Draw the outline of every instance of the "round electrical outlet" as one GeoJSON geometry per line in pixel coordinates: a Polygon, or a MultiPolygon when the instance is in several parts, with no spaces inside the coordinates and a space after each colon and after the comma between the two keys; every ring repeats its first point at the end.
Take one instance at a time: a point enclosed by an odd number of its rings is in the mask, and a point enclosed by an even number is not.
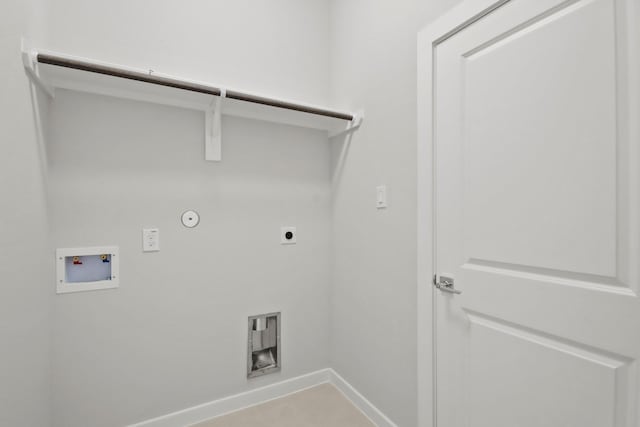
{"type": "Polygon", "coordinates": [[[198,213],[192,210],[187,210],[189,211],[186,211],[182,214],[181,219],[183,225],[188,228],[192,228],[196,227],[199,223],[200,218],[198,213]]]}
{"type": "Polygon", "coordinates": [[[296,229],[297,228],[293,227],[288,226],[290,227],[281,227],[281,244],[296,244],[297,242],[296,229]]]}

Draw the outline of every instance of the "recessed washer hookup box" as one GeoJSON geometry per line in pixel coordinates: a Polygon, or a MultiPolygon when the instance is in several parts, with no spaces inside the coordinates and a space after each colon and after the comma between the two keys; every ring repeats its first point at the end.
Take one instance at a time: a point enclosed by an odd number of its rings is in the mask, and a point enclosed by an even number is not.
{"type": "Polygon", "coordinates": [[[56,288],[57,294],[115,288],[119,287],[119,255],[117,246],[103,246],[101,247],[69,248],[57,248],[56,253],[56,263],[57,269],[56,288]]]}

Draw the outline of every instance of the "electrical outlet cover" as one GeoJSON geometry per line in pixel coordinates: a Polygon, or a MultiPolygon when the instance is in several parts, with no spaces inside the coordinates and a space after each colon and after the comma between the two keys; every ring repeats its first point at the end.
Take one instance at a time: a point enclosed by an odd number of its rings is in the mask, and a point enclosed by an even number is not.
{"type": "Polygon", "coordinates": [[[296,244],[297,242],[297,236],[296,227],[286,226],[285,227],[281,227],[281,244],[296,244]]]}

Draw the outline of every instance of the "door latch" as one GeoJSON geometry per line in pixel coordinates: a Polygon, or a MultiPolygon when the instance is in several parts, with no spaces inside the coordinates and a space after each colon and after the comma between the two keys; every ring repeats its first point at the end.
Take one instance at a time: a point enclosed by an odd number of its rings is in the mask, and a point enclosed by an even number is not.
{"type": "Polygon", "coordinates": [[[463,292],[454,288],[454,279],[449,277],[441,276],[439,282],[436,275],[434,275],[433,282],[434,286],[438,289],[442,291],[454,294],[460,294],[463,292]]]}

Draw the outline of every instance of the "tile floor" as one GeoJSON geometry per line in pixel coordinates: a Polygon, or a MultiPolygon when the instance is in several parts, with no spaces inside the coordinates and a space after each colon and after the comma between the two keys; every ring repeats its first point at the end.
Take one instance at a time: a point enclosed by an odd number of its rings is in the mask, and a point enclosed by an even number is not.
{"type": "Polygon", "coordinates": [[[255,406],[209,420],[198,424],[192,427],[376,427],[373,423],[354,406],[344,395],[331,384],[324,384],[255,406]]]}

